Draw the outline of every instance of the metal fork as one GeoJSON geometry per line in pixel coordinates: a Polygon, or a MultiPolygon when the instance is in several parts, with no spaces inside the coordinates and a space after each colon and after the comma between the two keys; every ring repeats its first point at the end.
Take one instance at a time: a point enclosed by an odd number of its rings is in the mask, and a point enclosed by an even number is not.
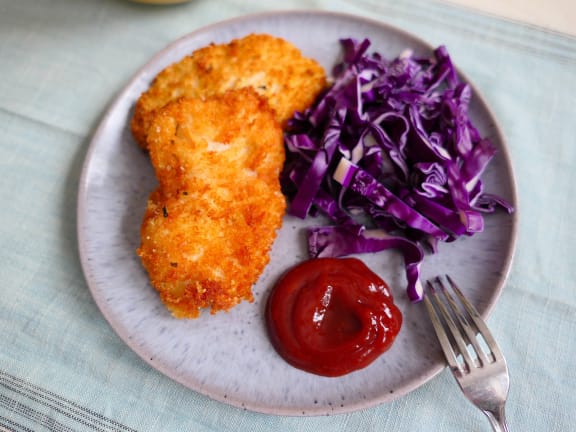
{"type": "Polygon", "coordinates": [[[447,285],[440,277],[427,281],[428,294],[424,297],[425,305],[448,364],[456,380],[467,398],[487,416],[495,432],[508,432],[505,416],[505,407],[509,386],[509,377],[506,362],[497,343],[478,312],[466,298],[450,277],[446,275],[447,285]],[[449,293],[449,285],[457,297],[458,301],[449,293]]]}

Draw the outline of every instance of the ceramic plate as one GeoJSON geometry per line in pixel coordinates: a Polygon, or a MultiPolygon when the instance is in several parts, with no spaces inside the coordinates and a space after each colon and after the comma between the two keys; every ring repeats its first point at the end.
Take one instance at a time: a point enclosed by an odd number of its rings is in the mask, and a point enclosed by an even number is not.
{"type": "MultiPolygon", "coordinates": [[[[338,39],[345,37],[370,38],[374,49],[393,58],[406,48],[412,48],[416,54],[430,55],[432,47],[417,38],[385,24],[347,15],[319,12],[285,12],[244,17],[203,28],[176,41],[155,56],[141,69],[113,103],[93,137],[82,173],[79,195],[79,236],[81,260],[89,287],[101,311],[122,340],[150,365],[184,386],[222,402],[260,412],[282,415],[321,415],[353,411],[390,401],[413,390],[437,374],[445,365],[421,304],[412,304],[406,299],[404,274],[401,255],[393,251],[362,256],[363,260],[389,283],[404,317],[404,325],[393,347],[367,368],[337,379],[312,375],[289,366],[276,354],[266,335],[263,314],[266,297],[278,276],[290,267],[306,258],[302,230],[304,223],[287,216],[271,252],[271,261],[254,288],[255,302],[241,304],[228,313],[206,314],[196,320],[177,320],[171,317],[152,288],[135,252],[139,242],[139,229],[148,195],[156,183],[148,158],[135,144],[128,128],[135,101],[160,70],[196,49],[212,42],[221,43],[254,32],[265,32],[287,39],[300,48],[305,55],[315,58],[329,71],[339,57],[338,39]]],[[[499,296],[510,266],[516,237],[516,217],[502,213],[488,216],[485,231],[473,237],[442,245],[437,255],[427,257],[421,268],[426,278],[449,271],[486,317],[499,296]]],[[[475,91],[471,112],[477,127],[500,149],[484,178],[488,190],[515,202],[515,189],[512,171],[502,136],[491,113],[475,91]]]]}

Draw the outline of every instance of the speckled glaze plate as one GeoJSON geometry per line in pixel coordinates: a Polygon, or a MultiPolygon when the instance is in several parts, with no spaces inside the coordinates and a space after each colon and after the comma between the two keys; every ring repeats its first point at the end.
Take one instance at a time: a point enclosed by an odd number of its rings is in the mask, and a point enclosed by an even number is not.
{"type": "MultiPolygon", "coordinates": [[[[430,55],[432,48],[416,37],[382,23],[342,14],[306,11],[253,15],[216,24],[196,31],[176,41],[153,57],[135,76],[113,103],[93,137],[83,170],[79,191],[78,226],[81,261],[90,290],[102,313],[122,340],[146,362],[172,379],[191,389],[219,401],[254,411],[282,415],[325,415],[362,409],[393,400],[417,388],[442,370],[444,363],[422,305],[409,303],[404,292],[405,281],[401,255],[393,251],[362,256],[363,260],[389,283],[404,317],[404,325],[393,347],[367,368],[339,378],[329,378],[312,375],[289,366],[276,354],[267,337],[263,315],[266,297],[279,275],[293,265],[307,258],[302,230],[305,223],[287,216],[272,250],[271,261],[254,288],[255,302],[242,304],[227,313],[207,314],[196,320],[177,320],[171,317],[152,288],[135,252],[139,242],[139,229],[148,194],[157,184],[148,158],[135,144],[128,128],[135,101],[159,71],[194,50],[212,42],[221,43],[254,32],[265,32],[287,39],[300,48],[305,55],[316,58],[329,72],[339,56],[339,39],[345,37],[370,38],[374,49],[391,57],[410,47],[418,54],[430,55]]],[[[498,298],[509,270],[515,244],[517,214],[510,216],[503,212],[488,216],[484,233],[441,246],[438,254],[426,258],[421,270],[426,278],[449,271],[484,315],[488,315],[498,298]]],[[[515,185],[507,150],[495,120],[476,91],[470,113],[481,132],[492,139],[499,151],[484,177],[487,189],[515,203],[515,185]]]]}

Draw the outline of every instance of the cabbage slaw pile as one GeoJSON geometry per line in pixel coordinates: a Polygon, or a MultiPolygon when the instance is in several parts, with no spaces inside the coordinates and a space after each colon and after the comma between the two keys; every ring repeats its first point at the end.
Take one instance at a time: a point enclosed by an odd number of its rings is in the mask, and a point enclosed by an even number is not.
{"type": "Polygon", "coordinates": [[[376,53],[369,53],[370,40],[341,39],[343,60],[334,68],[334,82],[311,108],[292,117],[285,137],[287,160],[281,178],[282,188],[290,203],[289,213],[300,218],[322,214],[330,219],[330,225],[307,228],[308,250],[311,257],[336,257],[395,248],[403,252],[407,282],[407,294],[414,303],[423,299],[423,290],[419,279],[424,250],[436,252],[438,241],[448,242],[483,231],[485,215],[500,207],[510,213],[515,210],[504,199],[484,191],[481,175],[497,151],[489,139],[482,137],[468,116],[471,93],[470,85],[460,80],[445,47],[438,47],[431,58],[417,58],[408,50],[391,61],[376,53]]]}

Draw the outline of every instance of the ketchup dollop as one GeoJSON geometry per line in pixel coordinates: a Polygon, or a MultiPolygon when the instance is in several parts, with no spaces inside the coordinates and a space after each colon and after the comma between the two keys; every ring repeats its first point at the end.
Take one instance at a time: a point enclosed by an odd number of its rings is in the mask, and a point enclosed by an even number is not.
{"type": "Polygon", "coordinates": [[[361,261],[355,258],[317,258],[300,263],[282,276],[270,294],[266,307],[266,324],[271,341],[277,352],[289,363],[295,367],[318,375],[336,377],[366,367],[391,346],[400,329],[402,322],[401,312],[393,302],[393,297],[387,284],[361,261]]]}

